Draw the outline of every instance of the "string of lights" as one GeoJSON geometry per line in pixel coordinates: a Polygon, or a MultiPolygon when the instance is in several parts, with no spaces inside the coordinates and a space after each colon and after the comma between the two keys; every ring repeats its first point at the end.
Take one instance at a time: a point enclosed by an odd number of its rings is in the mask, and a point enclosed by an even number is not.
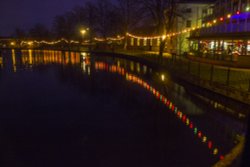
{"type": "Polygon", "coordinates": [[[205,135],[202,130],[200,130],[196,124],[174,104],[171,100],[166,97],[153,87],[151,86],[140,78],[136,76],[125,71],[125,69],[114,65],[109,65],[103,62],[96,62],[94,67],[98,70],[109,71],[107,72],[117,73],[123,76],[125,76],[126,80],[130,81],[139,85],[154,95],[158,100],[164,104],[169,112],[175,114],[178,119],[188,128],[192,131],[194,135],[198,137],[202,143],[207,145],[207,147],[212,155],[218,157],[218,159],[223,160],[225,156],[221,153],[212,140],[205,135]]]}
{"type": "MultiPolygon", "coordinates": [[[[127,36],[131,38],[134,38],[139,40],[156,39],[163,39],[172,37],[183,34],[188,33],[195,30],[202,28],[208,28],[214,26],[220,22],[223,22],[231,19],[233,17],[231,16],[239,15],[242,13],[239,11],[235,12],[237,13],[232,14],[228,14],[224,16],[219,17],[216,19],[214,19],[202,24],[202,26],[196,26],[189,28],[184,29],[178,32],[172,32],[165,35],[147,36],[140,36],[127,32],[126,35],[127,36]]],[[[69,43],[73,43],[78,44],[81,42],[72,40],[70,41],[67,40],[62,38],[63,39],[55,41],[49,42],[44,40],[42,41],[27,41],[29,42],[23,41],[22,40],[21,45],[24,44],[32,45],[33,43],[42,44],[54,45],[62,42],[69,43]]],[[[117,37],[99,38],[95,37],[94,40],[98,42],[113,41],[120,41],[126,38],[125,37],[125,36],[120,36],[118,35],[117,37]]],[[[246,11],[247,13],[250,9],[250,8],[247,8],[246,11]]]]}
{"type": "MultiPolygon", "coordinates": [[[[242,12],[238,11],[234,14],[228,14],[224,16],[222,16],[202,24],[202,26],[196,26],[189,28],[184,29],[178,32],[175,32],[169,33],[165,35],[147,36],[140,36],[129,33],[125,34],[128,36],[132,38],[139,39],[137,40],[146,39],[162,39],[160,38],[164,39],[164,37],[172,37],[186,33],[188,33],[195,30],[206,27],[210,27],[217,24],[219,21],[221,22],[231,19],[232,16],[235,15],[240,15],[241,13],[242,12]]],[[[250,9],[250,8],[247,8],[246,11],[249,11],[250,9]]]]}

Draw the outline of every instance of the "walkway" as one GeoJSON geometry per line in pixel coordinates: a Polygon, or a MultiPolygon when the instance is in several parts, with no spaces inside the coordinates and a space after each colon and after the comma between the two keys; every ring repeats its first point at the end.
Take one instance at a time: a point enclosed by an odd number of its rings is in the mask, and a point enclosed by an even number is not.
{"type": "MultiPolygon", "coordinates": [[[[173,57],[169,53],[164,53],[163,60],[161,63],[161,67],[169,69],[167,70],[172,71],[172,74],[179,78],[189,82],[197,86],[201,86],[202,87],[212,91],[242,102],[250,105],[250,68],[238,68],[231,66],[225,66],[225,64],[214,64],[214,62],[209,61],[203,62],[205,61],[198,61],[199,59],[194,60],[189,57],[177,56],[173,57]]],[[[124,50],[116,50],[112,53],[117,53],[132,56],[146,60],[152,63],[159,64],[159,57],[157,52],[138,51],[124,50]]]]}

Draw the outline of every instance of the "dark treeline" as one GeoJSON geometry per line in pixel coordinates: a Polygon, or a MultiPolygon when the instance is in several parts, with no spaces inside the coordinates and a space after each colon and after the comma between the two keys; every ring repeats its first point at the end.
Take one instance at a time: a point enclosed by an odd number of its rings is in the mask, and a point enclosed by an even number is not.
{"type": "Polygon", "coordinates": [[[133,32],[157,34],[161,34],[166,32],[171,28],[174,11],[174,4],[176,4],[176,0],[119,0],[115,3],[109,0],[98,0],[95,2],[91,1],[85,2],[82,6],[78,6],[67,12],[54,18],[52,26],[50,29],[41,24],[35,24],[31,29],[27,31],[17,28],[14,33],[14,36],[18,38],[30,38],[39,40],[46,39],[57,39],[61,38],[72,39],[81,39],[82,37],[80,30],[89,28],[86,34],[90,40],[93,37],[99,37],[103,38],[110,37],[116,37],[116,35],[124,35],[128,32],[133,32]]]}

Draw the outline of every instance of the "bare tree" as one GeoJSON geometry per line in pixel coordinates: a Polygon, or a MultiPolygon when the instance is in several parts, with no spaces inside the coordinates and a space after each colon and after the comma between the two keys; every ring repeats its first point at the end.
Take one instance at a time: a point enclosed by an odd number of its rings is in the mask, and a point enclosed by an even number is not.
{"type": "MultiPolygon", "coordinates": [[[[133,30],[138,24],[139,23],[141,18],[142,18],[141,11],[141,5],[138,0],[118,0],[118,12],[117,12],[120,16],[120,21],[121,33],[125,35],[123,36],[126,36],[126,33],[129,32],[133,31],[133,30]]],[[[125,39],[124,49],[125,48],[126,50],[127,46],[127,39],[125,39]]]]}
{"type": "Polygon", "coordinates": [[[101,35],[104,38],[108,37],[106,36],[111,36],[116,35],[119,31],[118,25],[120,24],[119,16],[115,7],[109,0],[98,0],[96,8],[97,20],[96,27],[97,33],[101,35]]]}
{"type": "Polygon", "coordinates": [[[50,38],[50,32],[47,28],[47,27],[41,24],[37,24],[33,26],[29,31],[29,37],[40,40],[42,39],[46,39],[50,38]]]}
{"type": "Polygon", "coordinates": [[[68,27],[66,18],[62,15],[61,16],[57,16],[54,18],[53,25],[53,30],[55,34],[56,38],[62,38],[68,36],[67,33],[68,35],[67,27],[68,27]]]}
{"type": "MultiPolygon", "coordinates": [[[[177,13],[177,4],[178,0],[142,0],[140,1],[143,5],[144,10],[145,9],[146,14],[148,17],[152,22],[155,27],[156,32],[159,34],[167,34],[171,32],[173,28],[175,19],[176,19],[177,13]]],[[[159,49],[159,60],[161,60],[162,59],[165,46],[166,42],[166,38],[162,38],[161,41],[159,49]]],[[[170,41],[169,45],[171,45],[171,38],[170,41]]]]}
{"type": "Polygon", "coordinates": [[[26,30],[24,30],[20,28],[16,28],[14,31],[13,36],[18,39],[22,39],[27,37],[27,35],[25,31],[26,30]]]}

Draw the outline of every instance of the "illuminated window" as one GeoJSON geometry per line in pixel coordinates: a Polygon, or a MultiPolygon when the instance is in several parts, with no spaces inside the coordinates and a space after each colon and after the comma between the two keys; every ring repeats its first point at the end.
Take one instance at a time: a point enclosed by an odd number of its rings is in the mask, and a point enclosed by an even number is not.
{"type": "Polygon", "coordinates": [[[153,44],[153,39],[150,39],[150,46],[154,45],[153,44]]]}
{"type": "Polygon", "coordinates": [[[131,46],[134,46],[134,38],[131,38],[130,43],[131,41],[131,46]]]}
{"type": "Polygon", "coordinates": [[[140,39],[137,39],[137,46],[140,46],[140,39]]]}
{"type": "Polygon", "coordinates": [[[160,46],[160,39],[157,39],[157,46],[160,46]]]}
{"type": "Polygon", "coordinates": [[[147,39],[144,39],[143,42],[143,46],[147,46],[147,39]]]}

